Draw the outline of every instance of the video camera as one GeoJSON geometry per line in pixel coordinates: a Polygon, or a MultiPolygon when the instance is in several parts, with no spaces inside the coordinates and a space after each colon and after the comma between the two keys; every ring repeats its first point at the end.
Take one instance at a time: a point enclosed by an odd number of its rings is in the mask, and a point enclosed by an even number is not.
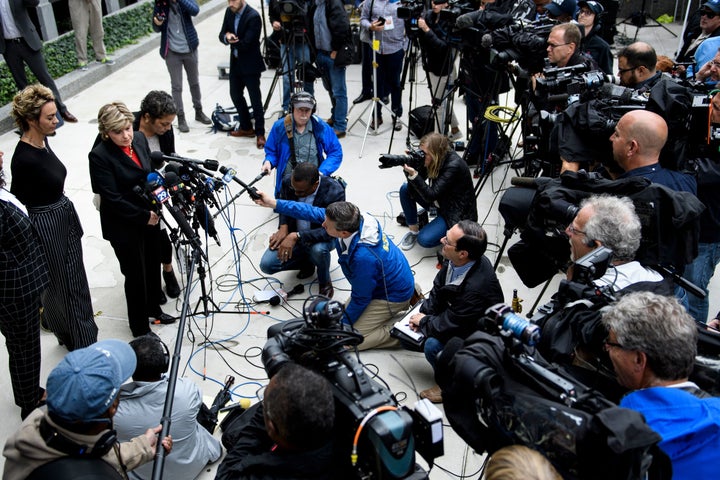
{"type": "Polygon", "coordinates": [[[406,31],[410,34],[417,32],[419,29],[417,21],[422,15],[424,13],[425,7],[423,0],[407,0],[402,2],[402,6],[398,7],[396,12],[399,19],[405,20],[405,25],[406,31]]]}
{"type": "Polygon", "coordinates": [[[416,170],[419,170],[424,167],[425,157],[425,153],[419,149],[412,149],[408,151],[408,155],[399,155],[385,154],[380,156],[379,161],[380,162],[379,169],[385,169],[399,166],[401,167],[406,164],[416,170]]]}
{"type": "Polygon", "coordinates": [[[284,31],[288,34],[292,33],[299,36],[304,34],[306,30],[307,7],[305,0],[278,0],[278,7],[279,15],[284,31]]]}
{"type": "Polygon", "coordinates": [[[436,457],[443,455],[441,415],[433,405],[423,400],[417,403],[414,410],[399,405],[393,394],[386,387],[369,377],[356,352],[350,349],[362,342],[363,336],[341,324],[345,309],[340,303],[321,296],[307,298],[303,306],[303,318],[270,327],[268,337],[261,356],[267,373],[270,378],[287,362],[293,361],[324,375],[331,383],[336,406],[335,433],[337,454],[348,474],[357,478],[421,480],[427,477],[427,473],[415,463],[415,450],[431,465],[436,457]]]}

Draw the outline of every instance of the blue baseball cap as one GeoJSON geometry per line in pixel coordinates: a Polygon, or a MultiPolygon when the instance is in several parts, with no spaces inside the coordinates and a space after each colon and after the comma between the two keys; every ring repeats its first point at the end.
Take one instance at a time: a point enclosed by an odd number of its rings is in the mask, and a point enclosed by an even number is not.
{"type": "Polygon", "coordinates": [[[577,8],[577,0],[553,0],[544,6],[545,10],[550,14],[555,17],[556,17],[566,14],[574,17],[575,12],[577,8]]]}
{"type": "Polygon", "coordinates": [[[49,412],[68,422],[87,422],[100,419],[112,405],[119,392],[120,386],[134,373],[137,361],[134,351],[126,342],[114,339],[108,339],[69,353],[63,359],[52,371],[47,380],[47,408],[49,412]]]}
{"type": "Polygon", "coordinates": [[[701,8],[706,7],[716,13],[720,13],[720,0],[709,0],[701,5],[701,8]]]}

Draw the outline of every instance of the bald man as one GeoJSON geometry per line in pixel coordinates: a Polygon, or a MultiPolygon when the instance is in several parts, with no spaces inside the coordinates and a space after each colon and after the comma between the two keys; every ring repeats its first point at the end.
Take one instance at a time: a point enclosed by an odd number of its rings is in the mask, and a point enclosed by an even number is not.
{"type": "Polygon", "coordinates": [[[636,176],[645,177],[654,183],[658,183],[676,191],[685,191],[696,194],[697,188],[695,179],[687,174],[663,168],[659,162],[660,153],[667,139],[668,133],[667,125],[664,119],[655,113],[644,110],[634,110],[623,115],[617,124],[610,138],[612,144],[613,158],[623,171],[617,178],[624,178],[636,176]]]}

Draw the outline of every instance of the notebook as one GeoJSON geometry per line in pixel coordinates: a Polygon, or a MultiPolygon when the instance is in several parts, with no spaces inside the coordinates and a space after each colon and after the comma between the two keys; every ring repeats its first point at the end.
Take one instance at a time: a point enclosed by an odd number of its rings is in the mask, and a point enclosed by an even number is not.
{"type": "Polygon", "coordinates": [[[395,323],[390,332],[390,336],[420,347],[424,344],[425,338],[423,334],[412,330],[409,325],[409,319],[414,315],[420,312],[420,308],[423,302],[422,299],[415,304],[411,310],[402,317],[399,321],[395,323]]]}

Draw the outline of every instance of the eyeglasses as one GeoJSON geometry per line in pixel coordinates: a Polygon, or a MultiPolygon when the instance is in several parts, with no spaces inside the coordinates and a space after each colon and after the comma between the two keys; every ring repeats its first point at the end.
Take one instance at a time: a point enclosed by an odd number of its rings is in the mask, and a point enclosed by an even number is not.
{"type": "Polygon", "coordinates": [[[448,246],[456,248],[457,244],[453,244],[448,241],[446,236],[445,236],[440,239],[442,244],[448,246]]]}
{"type": "Polygon", "coordinates": [[[574,42],[570,42],[561,44],[555,44],[548,42],[547,44],[548,48],[553,49],[573,43],[574,42]]]}
{"type": "Polygon", "coordinates": [[[715,12],[708,10],[701,10],[700,14],[701,16],[705,16],[709,19],[710,19],[714,18],[717,14],[715,12]]]}
{"type": "Polygon", "coordinates": [[[625,73],[629,71],[635,70],[638,67],[631,67],[623,69],[619,68],[618,71],[618,73],[621,74],[625,73]]]}
{"type": "Polygon", "coordinates": [[[574,235],[580,234],[585,235],[586,235],[586,232],[578,229],[576,228],[571,224],[566,228],[574,235]]]}
{"type": "Polygon", "coordinates": [[[582,9],[578,12],[578,16],[583,15],[594,15],[594,12],[588,9],[582,9]]]}
{"type": "Polygon", "coordinates": [[[607,337],[604,341],[604,347],[606,351],[608,351],[610,347],[618,348],[624,350],[626,350],[624,346],[618,343],[609,341],[609,337],[607,337]]]}
{"type": "Polygon", "coordinates": [[[714,61],[714,60],[709,62],[710,67],[720,68],[720,62],[714,61]]]}

